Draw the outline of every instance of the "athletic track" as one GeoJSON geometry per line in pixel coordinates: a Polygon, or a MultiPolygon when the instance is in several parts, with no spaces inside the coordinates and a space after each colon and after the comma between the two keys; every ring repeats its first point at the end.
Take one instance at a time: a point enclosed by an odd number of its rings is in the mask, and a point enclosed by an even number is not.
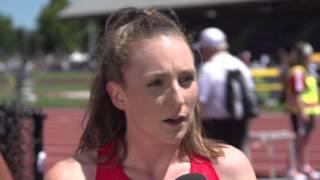
{"type": "MultiPolygon", "coordinates": [[[[44,124],[44,147],[48,156],[45,165],[45,170],[48,170],[55,162],[71,156],[74,152],[77,146],[82,130],[82,117],[84,113],[84,109],[66,108],[49,108],[44,111],[49,115],[44,124]]],[[[285,113],[262,113],[258,118],[253,120],[251,126],[250,131],[263,130],[288,129],[290,130],[290,126],[285,113]]],[[[267,175],[271,166],[267,151],[267,144],[256,142],[250,144],[252,155],[252,163],[257,175],[262,178],[267,175]]],[[[284,175],[286,168],[288,152],[288,146],[286,141],[277,141],[273,143],[275,148],[274,164],[276,165],[276,171],[278,176],[284,175]]],[[[320,169],[320,120],[318,120],[314,135],[311,141],[311,145],[310,158],[315,168],[320,169]]]]}

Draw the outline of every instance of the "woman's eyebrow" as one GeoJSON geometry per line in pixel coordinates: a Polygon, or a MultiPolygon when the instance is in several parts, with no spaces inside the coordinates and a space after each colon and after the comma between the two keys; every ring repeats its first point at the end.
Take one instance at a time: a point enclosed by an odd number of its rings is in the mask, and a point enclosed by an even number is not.
{"type": "MultiPolygon", "coordinates": [[[[162,71],[152,71],[154,72],[149,72],[143,75],[145,77],[164,77],[170,75],[168,74],[172,74],[170,72],[162,71]]],[[[180,74],[196,74],[196,71],[195,70],[190,68],[191,69],[186,69],[179,72],[177,73],[180,74]]]]}
{"type": "Polygon", "coordinates": [[[161,71],[152,71],[154,72],[149,72],[143,75],[143,76],[148,77],[164,77],[169,75],[167,74],[171,74],[169,72],[161,71]]]}
{"type": "Polygon", "coordinates": [[[196,74],[196,70],[194,69],[187,69],[182,71],[181,72],[181,73],[186,74],[196,74]]]}

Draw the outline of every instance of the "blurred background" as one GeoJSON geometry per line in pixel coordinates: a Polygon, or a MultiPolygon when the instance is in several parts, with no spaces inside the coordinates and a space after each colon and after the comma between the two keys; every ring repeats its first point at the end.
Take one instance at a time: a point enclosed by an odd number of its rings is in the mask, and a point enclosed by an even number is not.
{"type": "MultiPolygon", "coordinates": [[[[34,142],[38,139],[45,143],[33,155],[39,164],[40,153],[45,148],[47,160],[45,165],[34,164],[40,173],[51,167],[53,163],[73,153],[82,130],[81,125],[81,118],[89,96],[89,85],[97,64],[93,55],[97,40],[104,26],[105,19],[113,11],[123,7],[132,6],[143,8],[153,6],[163,8],[171,8],[175,10],[187,32],[197,41],[200,30],[210,26],[215,26],[225,31],[228,37],[232,54],[237,55],[246,62],[252,71],[256,86],[260,106],[263,111],[262,117],[272,123],[278,123],[280,119],[286,118],[282,113],[284,109],[281,100],[282,85],[280,78],[280,72],[283,65],[283,54],[296,40],[303,40],[311,43],[315,49],[311,60],[318,71],[320,63],[320,0],[174,0],[31,0],[27,1],[15,0],[0,0],[0,105],[0,109],[11,107],[16,110],[17,104],[24,104],[19,110],[20,115],[14,124],[19,124],[19,119],[33,119],[32,123],[19,125],[23,129],[29,129],[32,137],[30,141],[34,142]],[[34,115],[38,115],[37,119],[48,120],[37,130],[34,115]],[[76,129],[70,133],[70,128],[76,129]],[[41,133],[34,135],[34,131],[41,133]],[[44,134],[41,132],[44,125],[44,134]]],[[[268,159],[259,159],[254,162],[263,164],[256,169],[262,176],[268,174],[269,163],[268,159]]],[[[257,129],[273,129],[277,126],[259,124],[252,126],[257,129]]],[[[30,170],[29,174],[20,176],[41,179],[43,175],[38,176],[30,170]]],[[[265,150],[257,150],[259,157],[264,157],[265,150]]],[[[8,127],[1,136],[0,130],[0,140],[4,141],[8,127]]],[[[23,139],[24,133],[19,133],[15,139],[23,139]]],[[[283,128],[290,129],[288,123],[282,123],[283,128]]],[[[280,165],[280,171],[284,173],[285,165],[280,165]]],[[[314,161],[320,163],[320,153],[314,161]]],[[[17,164],[8,166],[12,169],[17,169],[17,164]]],[[[280,158],[279,162],[285,164],[285,158],[280,158]]],[[[320,152],[320,147],[317,146],[317,153],[320,152]]],[[[25,152],[34,150],[24,150],[25,152]]],[[[286,153],[284,149],[282,155],[286,153]]]]}
{"type": "Polygon", "coordinates": [[[278,109],[282,106],[277,102],[282,86],[279,82],[279,68],[281,68],[282,53],[295,41],[302,40],[309,42],[314,46],[315,52],[313,58],[316,65],[320,60],[320,56],[318,52],[320,48],[319,34],[320,28],[319,14],[320,4],[318,0],[208,0],[150,1],[78,0],[35,0],[31,2],[3,0],[0,4],[0,100],[2,101],[14,98],[20,98],[41,107],[64,106],[74,106],[81,107],[85,106],[91,76],[96,66],[96,62],[92,55],[94,51],[97,39],[104,25],[105,18],[113,11],[121,7],[132,6],[143,8],[151,6],[173,8],[177,13],[187,32],[196,40],[200,31],[206,26],[215,26],[225,31],[228,37],[232,53],[240,57],[251,66],[257,85],[257,90],[261,106],[267,109],[278,109]],[[21,78],[27,80],[20,82],[18,72],[24,73],[21,78]],[[22,68],[26,72],[21,72],[22,68]]]}

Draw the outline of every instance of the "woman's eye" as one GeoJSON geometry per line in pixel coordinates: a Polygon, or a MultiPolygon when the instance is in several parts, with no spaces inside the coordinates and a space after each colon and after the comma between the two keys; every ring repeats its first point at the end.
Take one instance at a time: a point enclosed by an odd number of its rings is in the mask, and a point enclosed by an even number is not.
{"type": "Polygon", "coordinates": [[[179,79],[179,83],[182,87],[186,87],[191,85],[191,84],[194,80],[194,76],[192,75],[188,76],[186,76],[179,79]]]}
{"type": "Polygon", "coordinates": [[[162,80],[158,79],[157,79],[153,81],[148,84],[147,87],[152,87],[161,86],[163,84],[162,80]]]}

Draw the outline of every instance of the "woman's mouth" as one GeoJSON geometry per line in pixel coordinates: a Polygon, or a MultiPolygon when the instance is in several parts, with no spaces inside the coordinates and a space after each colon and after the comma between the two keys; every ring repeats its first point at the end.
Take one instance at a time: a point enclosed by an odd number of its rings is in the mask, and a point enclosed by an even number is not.
{"type": "Polygon", "coordinates": [[[186,118],[181,116],[182,117],[169,118],[165,120],[162,121],[172,126],[176,126],[179,125],[186,120],[186,118]]]}

